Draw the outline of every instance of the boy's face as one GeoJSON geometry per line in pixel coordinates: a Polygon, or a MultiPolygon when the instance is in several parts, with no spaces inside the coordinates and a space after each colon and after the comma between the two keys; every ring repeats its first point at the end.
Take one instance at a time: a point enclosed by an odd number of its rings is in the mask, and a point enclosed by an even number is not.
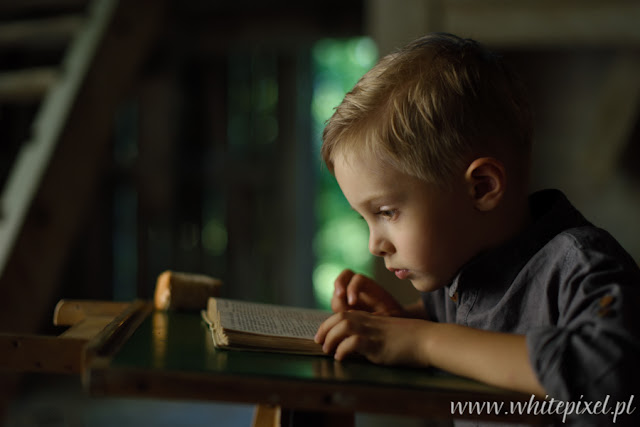
{"type": "Polygon", "coordinates": [[[443,189],[385,166],[378,161],[351,155],[346,162],[343,156],[337,155],[334,164],[335,176],[342,191],[352,208],[364,218],[369,228],[369,250],[373,254],[384,258],[386,267],[402,279],[409,279],[418,291],[433,291],[449,283],[462,265],[473,256],[471,239],[473,235],[473,209],[463,183],[455,184],[451,190],[443,189]]]}

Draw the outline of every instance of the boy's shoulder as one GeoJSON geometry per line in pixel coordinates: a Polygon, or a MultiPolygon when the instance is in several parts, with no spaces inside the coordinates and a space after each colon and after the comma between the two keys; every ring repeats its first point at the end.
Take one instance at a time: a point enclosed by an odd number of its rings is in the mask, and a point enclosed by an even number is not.
{"type": "MultiPolygon", "coordinates": [[[[612,301],[615,294],[616,305],[623,304],[628,307],[640,301],[640,268],[633,258],[609,232],[590,223],[582,217],[576,221],[573,226],[568,226],[551,236],[528,261],[523,269],[536,289],[531,291],[538,296],[545,295],[554,301],[559,310],[557,323],[568,322],[568,319],[599,314],[603,301],[612,301]],[[587,312],[583,311],[585,307],[591,307],[587,312]]],[[[568,205],[563,208],[565,215],[577,218],[578,212],[568,201],[561,203],[568,205]]]]}
{"type": "Polygon", "coordinates": [[[578,265],[584,268],[593,267],[603,267],[612,268],[612,264],[639,274],[640,270],[634,259],[609,232],[590,223],[569,201],[564,194],[557,190],[545,190],[531,196],[532,212],[538,217],[533,231],[530,235],[534,240],[541,239],[538,243],[539,247],[538,255],[542,255],[549,262],[561,262],[565,270],[574,270],[578,265]]]}
{"type": "Polygon", "coordinates": [[[568,229],[559,234],[556,239],[564,241],[564,246],[568,249],[572,249],[566,256],[579,256],[590,257],[599,254],[612,256],[636,266],[637,265],[631,256],[622,246],[616,238],[611,235],[608,231],[593,225],[587,225],[568,229]]]}
{"type": "Polygon", "coordinates": [[[577,291],[581,293],[604,284],[607,288],[611,285],[635,288],[640,289],[640,268],[633,258],[610,233],[605,230],[592,225],[585,225],[578,227],[566,229],[554,237],[535,254],[529,261],[529,270],[540,272],[542,277],[547,277],[549,284],[555,283],[559,292],[573,294],[577,291]],[[577,290],[582,287],[582,291],[577,290]]]}

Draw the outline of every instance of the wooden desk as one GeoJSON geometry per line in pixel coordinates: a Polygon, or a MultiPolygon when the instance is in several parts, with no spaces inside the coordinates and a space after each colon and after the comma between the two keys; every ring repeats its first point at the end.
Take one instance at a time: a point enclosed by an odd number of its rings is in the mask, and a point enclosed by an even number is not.
{"type": "MultiPolygon", "coordinates": [[[[113,355],[99,354],[84,373],[83,382],[90,394],[101,396],[130,396],[174,399],[209,400],[276,405],[303,413],[309,411],[332,414],[352,414],[356,412],[382,413],[421,417],[451,417],[451,402],[465,401],[507,402],[516,400],[528,401],[530,396],[518,394],[428,369],[391,368],[374,365],[365,361],[353,361],[336,362],[328,357],[316,357],[257,352],[215,350],[208,329],[197,313],[152,312],[142,322],[124,342],[113,355]]],[[[485,416],[486,419],[527,421],[524,417],[485,416]]],[[[540,418],[527,420],[541,422],[540,418]]]]}

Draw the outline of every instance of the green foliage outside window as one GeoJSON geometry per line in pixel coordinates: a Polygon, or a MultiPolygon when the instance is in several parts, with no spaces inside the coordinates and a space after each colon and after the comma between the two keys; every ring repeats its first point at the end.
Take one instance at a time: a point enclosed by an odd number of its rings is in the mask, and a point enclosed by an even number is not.
{"type": "MultiPolygon", "coordinates": [[[[368,233],[367,226],[356,213],[352,211],[341,192],[334,178],[322,164],[319,168],[318,186],[316,200],[316,213],[318,228],[313,242],[316,259],[313,275],[313,281],[315,296],[320,307],[329,308],[335,278],[346,267],[360,273],[371,274],[373,266],[372,258],[368,251],[368,233]]],[[[320,166],[321,133],[325,123],[346,94],[363,74],[373,66],[378,56],[376,45],[370,38],[361,37],[344,40],[325,39],[318,42],[313,49],[314,85],[312,103],[312,122],[314,138],[314,152],[320,166]]]]}

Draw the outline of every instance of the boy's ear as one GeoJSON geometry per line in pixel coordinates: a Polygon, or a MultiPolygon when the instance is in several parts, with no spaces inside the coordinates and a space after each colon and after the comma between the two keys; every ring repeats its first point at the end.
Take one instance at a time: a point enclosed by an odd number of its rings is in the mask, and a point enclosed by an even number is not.
{"type": "Polygon", "coordinates": [[[483,157],[475,160],[469,165],[465,173],[465,179],[470,195],[473,199],[476,209],[483,211],[489,211],[495,208],[503,198],[506,187],[506,174],[504,166],[499,160],[491,157],[483,157]]]}

